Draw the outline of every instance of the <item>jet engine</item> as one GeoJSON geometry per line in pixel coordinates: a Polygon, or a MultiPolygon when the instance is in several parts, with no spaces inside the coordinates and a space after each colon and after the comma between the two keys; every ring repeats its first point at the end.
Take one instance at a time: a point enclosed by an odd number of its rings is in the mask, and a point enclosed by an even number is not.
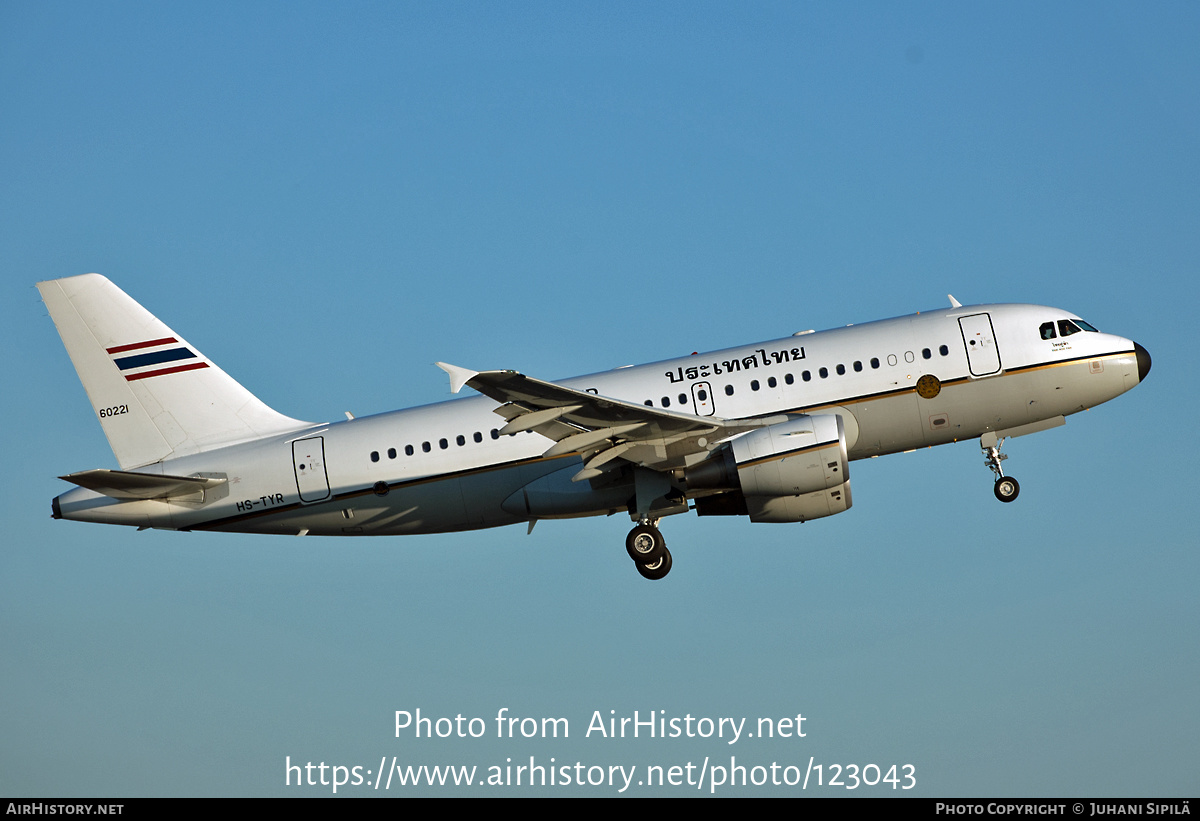
{"type": "Polygon", "coordinates": [[[829,414],[803,415],[744,434],[715,451],[710,458],[684,470],[688,491],[718,490],[723,492],[695,498],[697,515],[748,515],[753,522],[799,522],[840,513],[851,506],[847,450],[844,427],[840,416],[829,414]]]}

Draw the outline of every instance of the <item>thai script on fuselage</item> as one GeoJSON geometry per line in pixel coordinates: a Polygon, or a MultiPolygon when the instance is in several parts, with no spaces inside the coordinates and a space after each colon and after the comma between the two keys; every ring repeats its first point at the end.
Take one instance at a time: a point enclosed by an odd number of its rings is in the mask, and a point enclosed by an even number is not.
{"type": "Polygon", "coordinates": [[[682,367],[664,373],[671,383],[706,378],[710,376],[766,367],[788,362],[806,359],[804,347],[795,347],[771,352],[758,348],[752,355],[728,360],[720,360],[696,366],[682,367]]]}

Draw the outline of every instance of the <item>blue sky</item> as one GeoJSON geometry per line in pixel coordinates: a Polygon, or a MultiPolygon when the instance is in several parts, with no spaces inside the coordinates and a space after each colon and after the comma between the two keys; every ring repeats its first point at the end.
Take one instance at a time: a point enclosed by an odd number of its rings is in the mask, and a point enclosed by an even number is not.
{"type": "MultiPolygon", "coordinates": [[[[914,764],[919,795],[1194,795],[1200,731],[1193,413],[1198,398],[1193,335],[1200,253],[1200,12],[1194,4],[575,4],[7,3],[0,7],[0,232],[8,474],[0,573],[0,793],[32,795],[327,795],[329,788],[285,788],[285,759],[375,768],[383,755],[419,764],[576,763],[739,763],[914,764]],[[1055,430],[1006,445],[1022,498],[1001,507],[973,442],[853,464],[854,507],[840,516],[790,527],[680,516],[663,522],[676,569],[658,585],[637,578],[621,548],[628,523],[615,517],[444,536],[343,540],[142,532],[50,520],[49,505],[68,471],[116,466],[33,283],[93,271],[107,275],[274,408],[301,419],[337,419],[449,398],[437,360],[558,377],[942,306],[950,292],[963,302],[1031,302],[1060,306],[1150,349],[1155,371],[1138,389],[1055,430]],[[744,717],[806,715],[805,739],[584,739],[593,712],[744,717]],[[395,739],[394,711],[491,719],[505,706],[512,715],[569,718],[570,739],[395,739]]],[[[614,795],[603,787],[503,792],[614,795]]]]}

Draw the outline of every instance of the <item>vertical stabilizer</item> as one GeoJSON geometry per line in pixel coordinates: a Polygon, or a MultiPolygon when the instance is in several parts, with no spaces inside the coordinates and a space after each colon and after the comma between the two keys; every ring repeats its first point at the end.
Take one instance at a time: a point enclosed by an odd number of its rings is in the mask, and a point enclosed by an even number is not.
{"type": "Polygon", "coordinates": [[[308,427],[312,424],[287,417],[272,410],[106,278],[96,273],[38,283],[38,287],[121,468],[128,469],[175,457],[308,427]]]}

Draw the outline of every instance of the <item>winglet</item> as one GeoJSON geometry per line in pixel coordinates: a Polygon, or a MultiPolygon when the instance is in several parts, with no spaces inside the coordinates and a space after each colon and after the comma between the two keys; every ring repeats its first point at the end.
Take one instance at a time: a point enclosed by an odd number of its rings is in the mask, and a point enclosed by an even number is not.
{"type": "Polygon", "coordinates": [[[951,304],[952,308],[961,308],[962,306],[960,302],[951,294],[946,294],[951,304]]]}
{"type": "Polygon", "coordinates": [[[478,372],[441,362],[434,363],[449,375],[451,384],[451,389],[452,393],[458,393],[463,386],[472,378],[478,374],[478,372]]]}

